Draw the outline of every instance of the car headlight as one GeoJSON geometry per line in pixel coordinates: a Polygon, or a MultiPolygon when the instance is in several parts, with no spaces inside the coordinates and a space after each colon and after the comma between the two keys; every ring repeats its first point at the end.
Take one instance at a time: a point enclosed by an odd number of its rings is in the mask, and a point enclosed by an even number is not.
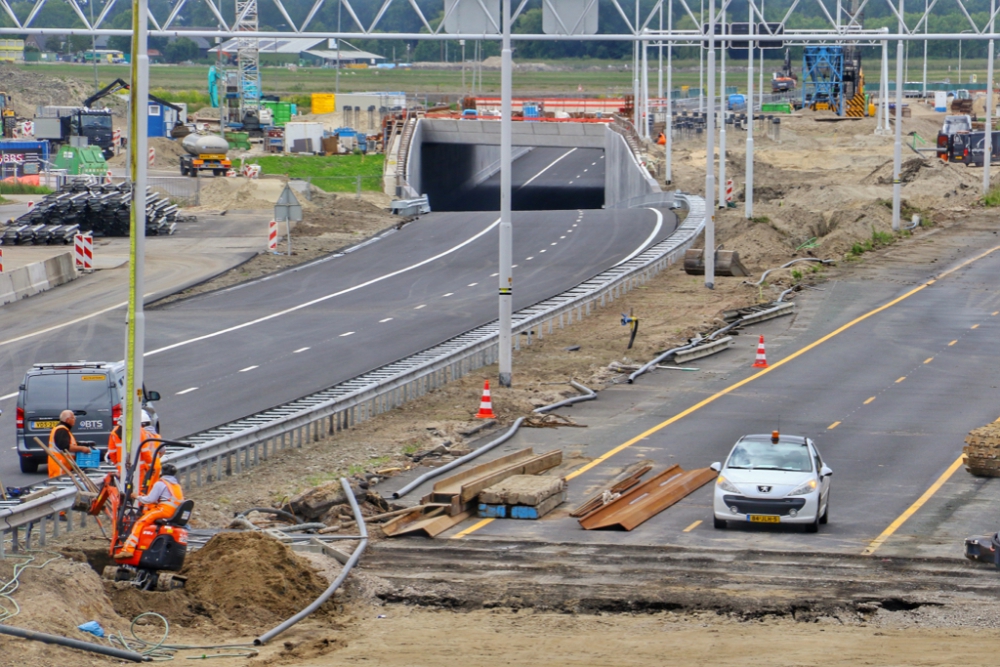
{"type": "Polygon", "coordinates": [[[811,493],[817,489],[818,485],[817,481],[814,479],[810,479],[799,486],[788,494],[788,496],[794,496],[805,495],[811,493]]]}
{"type": "Polygon", "coordinates": [[[727,492],[734,493],[740,493],[739,489],[736,487],[722,476],[720,475],[717,480],[718,487],[727,492]]]}

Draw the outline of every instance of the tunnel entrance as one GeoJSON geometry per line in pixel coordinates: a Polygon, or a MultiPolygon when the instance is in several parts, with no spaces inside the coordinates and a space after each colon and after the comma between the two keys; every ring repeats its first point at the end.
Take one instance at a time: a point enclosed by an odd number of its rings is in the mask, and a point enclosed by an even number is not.
{"type": "MultiPolygon", "coordinates": [[[[515,159],[512,164],[512,210],[552,210],[601,209],[605,200],[603,149],[594,148],[532,148],[518,156],[519,149],[515,148],[515,159]]],[[[500,172],[493,173],[500,154],[498,146],[446,143],[423,143],[420,148],[419,165],[421,193],[427,193],[432,211],[500,211],[500,172]]]]}

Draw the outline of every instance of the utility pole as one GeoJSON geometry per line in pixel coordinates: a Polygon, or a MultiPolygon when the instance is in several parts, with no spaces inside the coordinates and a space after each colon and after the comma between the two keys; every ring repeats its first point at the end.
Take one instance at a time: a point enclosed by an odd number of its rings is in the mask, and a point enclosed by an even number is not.
{"type": "Polygon", "coordinates": [[[512,233],[511,168],[512,146],[512,56],[510,30],[511,0],[502,0],[502,27],[501,116],[501,210],[499,230],[500,245],[499,250],[499,382],[502,387],[510,387],[512,383],[512,233]]]}
{"type": "Polygon", "coordinates": [[[726,16],[726,0],[724,0],[721,12],[723,40],[720,47],[720,110],[719,133],[719,179],[718,184],[719,196],[718,207],[727,208],[726,193],[726,124],[728,113],[728,101],[726,93],[726,63],[725,54],[727,45],[726,36],[727,31],[726,16]]]}
{"type": "MultiPolygon", "coordinates": [[[[672,54],[673,42],[669,42],[667,49],[667,110],[665,124],[665,180],[667,184],[672,183],[672,112],[673,108],[672,99],[672,54]]],[[[668,35],[672,37],[672,30],[673,26],[672,15],[672,10],[673,0],[667,0],[668,6],[668,35]]]]}
{"type": "Polygon", "coordinates": [[[660,0],[659,9],[659,31],[661,39],[658,44],[658,75],[657,96],[658,100],[662,100],[664,96],[663,83],[663,44],[662,37],[664,20],[663,19],[663,8],[664,0],[660,0]]]}
{"type": "Polygon", "coordinates": [[[754,160],[753,156],[754,148],[753,130],[754,124],[753,104],[754,84],[754,55],[753,51],[755,43],[752,39],[755,29],[752,0],[748,3],[749,17],[749,30],[750,36],[748,54],[748,69],[747,78],[748,92],[746,105],[748,122],[747,126],[746,153],[746,161],[745,170],[746,174],[745,193],[745,216],[748,220],[753,217],[753,172],[754,160]]]}
{"type": "MultiPolygon", "coordinates": [[[[758,108],[762,114],[764,87],[763,83],[764,79],[764,48],[760,49],[759,94],[759,99],[758,108]]],[[[761,8],[760,13],[763,18],[764,16],[764,0],[761,0],[761,8]]],[[[762,20],[766,22],[766,17],[762,20]]]]}
{"type": "MultiPolygon", "coordinates": [[[[986,106],[985,110],[986,116],[985,122],[984,145],[983,192],[984,196],[989,192],[992,152],[992,129],[994,77],[994,40],[990,39],[988,45],[988,67],[986,89],[986,106]]],[[[996,0],[991,0],[991,7],[990,34],[994,33],[994,17],[996,0]]]]}
{"type": "Polygon", "coordinates": [[[928,10],[928,0],[925,0],[924,29],[925,27],[925,39],[923,45],[923,75],[922,96],[926,99],[927,87],[927,69],[928,47],[928,40],[927,40],[929,21],[928,10]]]}
{"type": "MultiPolygon", "coordinates": [[[[339,109],[340,107],[336,97],[339,97],[339,82],[341,65],[340,58],[340,39],[339,35],[336,41],[336,62],[335,85],[335,107],[339,109]]],[[[337,29],[338,34],[341,33],[341,24],[342,2],[338,0],[337,29]]],[[[407,52],[409,56],[409,45],[407,45],[407,52]]]]}
{"type": "MultiPolygon", "coordinates": [[[[96,93],[99,88],[97,55],[96,50],[96,35],[92,35],[92,55],[94,79],[94,89],[96,93]]],[[[94,21],[94,14],[93,5],[96,0],[87,0],[90,13],[90,21],[91,27],[93,27],[94,21]]]]}
{"type": "MultiPolygon", "coordinates": [[[[639,79],[640,57],[640,43],[638,39],[635,39],[633,45],[633,124],[636,131],[641,137],[640,122],[640,88],[639,79]]],[[[639,34],[640,10],[639,0],[636,0],[635,7],[635,23],[634,36],[638,38],[639,34]]]]}
{"type": "MultiPolygon", "coordinates": [[[[699,44],[699,112],[703,114],[704,110],[705,85],[704,80],[704,59],[705,47],[703,42],[699,44]]],[[[704,0],[700,0],[700,11],[699,15],[700,21],[699,30],[703,30],[705,22],[704,19],[704,0]]]]}
{"type": "MultiPolygon", "coordinates": [[[[714,151],[715,114],[714,109],[710,109],[706,117],[706,150],[705,210],[706,218],[704,259],[705,269],[705,285],[710,289],[714,289],[715,266],[715,212],[714,151]]],[[[715,89],[715,0],[709,0],[708,51],[707,57],[708,63],[708,98],[714,107],[715,89]]]]}
{"type": "MultiPolygon", "coordinates": [[[[904,74],[904,40],[897,39],[895,96],[896,100],[895,136],[893,174],[893,193],[892,226],[893,231],[899,231],[900,227],[901,192],[901,175],[902,117],[903,89],[902,81],[904,74]]],[[[905,32],[905,25],[903,21],[905,0],[899,0],[898,34],[901,38],[905,32]]]]}

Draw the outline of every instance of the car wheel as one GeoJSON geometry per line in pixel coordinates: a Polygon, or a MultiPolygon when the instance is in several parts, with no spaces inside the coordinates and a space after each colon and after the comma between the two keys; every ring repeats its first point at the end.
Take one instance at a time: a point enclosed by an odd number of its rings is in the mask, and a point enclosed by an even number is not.
{"type": "Polygon", "coordinates": [[[829,504],[829,500],[827,500],[827,504],[821,517],[820,518],[819,523],[824,525],[828,524],[829,504]]]}
{"type": "Polygon", "coordinates": [[[813,522],[805,526],[805,532],[810,533],[818,533],[821,520],[821,518],[817,510],[817,515],[813,522]]]}
{"type": "Polygon", "coordinates": [[[715,529],[726,529],[728,526],[728,521],[724,520],[713,517],[713,525],[715,529]]]}
{"type": "Polygon", "coordinates": [[[39,465],[38,461],[30,458],[22,457],[20,459],[20,469],[22,473],[37,473],[39,465]]]}

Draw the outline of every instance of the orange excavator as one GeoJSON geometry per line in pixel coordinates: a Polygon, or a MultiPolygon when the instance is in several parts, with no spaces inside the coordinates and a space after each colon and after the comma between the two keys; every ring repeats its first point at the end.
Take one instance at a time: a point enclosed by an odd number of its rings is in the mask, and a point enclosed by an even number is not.
{"type": "Polygon", "coordinates": [[[773,73],[772,84],[772,93],[778,93],[792,91],[797,87],[797,80],[791,66],[790,50],[786,49],[783,65],[781,70],[773,73]]]}
{"type": "Polygon", "coordinates": [[[116,559],[126,548],[125,543],[142,513],[142,507],[138,500],[139,489],[145,490],[157,466],[150,464],[137,490],[133,482],[140,464],[140,452],[147,443],[156,443],[152,461],[157,462],[167,446],[192,447],[190,444],[150,437],[134,449],[134,454],[126,464],[125,484],[121,486],[118,472],[111,472],[105,477],[96,497],[90,503],[86,513],[95,516],[105,513],[112,517],[112,533],[110,537],[110,555],[117,563],[104,568],[103,578],[130,583],[142,590],[168,590],[183,587],[185,578],[175,574],[182,569],[187,552],[188,532],[186,528],[194,505],[192,499],[181,502],[171,517],[157,520],[142,530],[132,556],[125,559],[116,559]]]}

